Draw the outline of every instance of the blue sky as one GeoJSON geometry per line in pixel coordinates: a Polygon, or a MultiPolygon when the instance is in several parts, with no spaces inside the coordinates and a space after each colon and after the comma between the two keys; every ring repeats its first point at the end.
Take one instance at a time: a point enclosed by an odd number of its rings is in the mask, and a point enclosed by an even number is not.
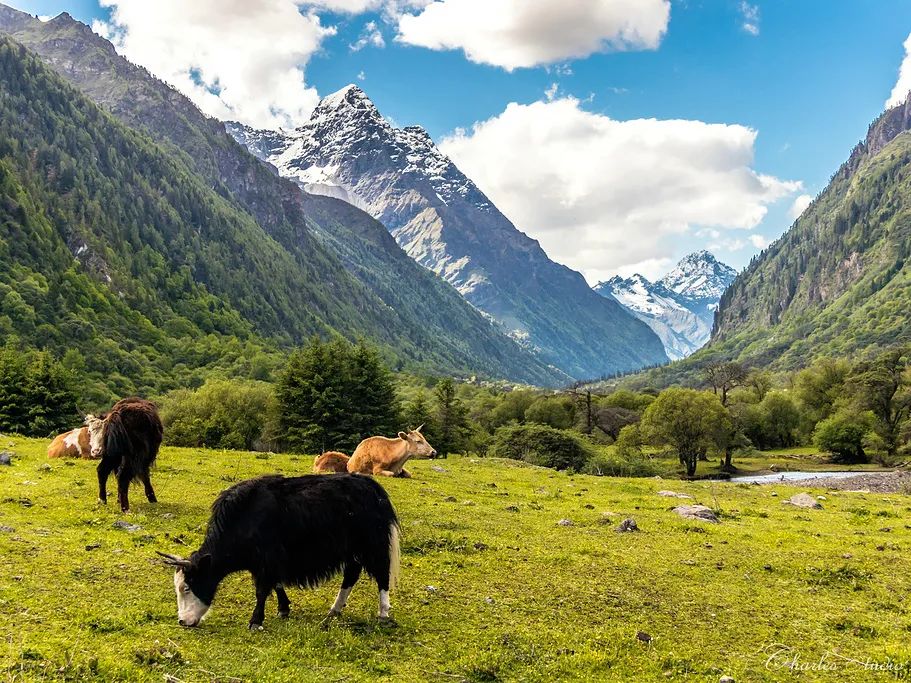
{"type": "MultiPolygon", "coordinates": [[[[767,212],[762,221],[750,227],[721,225],[730,211],[703,224],[698,210],[684,227],[656,228],[653,249],[625,252],[615,240],[586,239],[599,229],[596,225],[568,240],[560,238],[568,223],[557,220],[539,230],[534,216],[552,212],[521,196],[515,188],[497,189],[500,175],[483,172],[487,160],[470,139],[446,148],[463,168],[478,169],[479,183],[523,230],[542,240],[549,252],[562,249],[562,243],[578,242],[555,257],[584,272],[590,281],[637,264],[652,278],[690,250],[709,246],[734,267],[742,267],[764,242],[779,236],[791,223],[789,213],[795,196],[817,194],[884,106],[897,79],[911,25],[911,4],[905,0],[758,0],[750,5],[737,0],[671,1],[670,17],[656,47],[601,52],[510,70],[501,66],[471,62],[461,49],[429,49],[395,40],[399,29],[379,0],[320,0],[318,4],[335,9],[364,6],[364,12],[319,11],[320,26],[336,30],[306,48],[305,85],[323,96],[353,81],[360,84],[385,115],[399,125],[422,124],[438,142],[477,123],[499,118],[510,102],[527,105],[549,101],[545,91],[557,84],[549,99],[576,97],[578,110],[622,121],[641,119],[682,120],[749,127],[757,132],[748,166],[756,173],[804,185],[777,200],[757,200],[767,212]],[[351,48],[371,21],[383,37],[384,47],[351,48]],[[582,254],[603,249],[602,268],[582,254]]],[[[110,20],[110,8],[101,9],[95,0],[12,0],[13,6],[43,16],[66,11],[86,22],[110,20]]],[[[645,221],[625,230],[653,230],[645,221]]],[[[585,191],[597,195],[598,185],[588,182],[585,191]]],[[[530,178],[528,188],[544,181],[530,178]]],[[[528,110],[529,126],[536,126],[528,110]]],[[[294,111],[306,111],[306,102],[294,111]]]]}

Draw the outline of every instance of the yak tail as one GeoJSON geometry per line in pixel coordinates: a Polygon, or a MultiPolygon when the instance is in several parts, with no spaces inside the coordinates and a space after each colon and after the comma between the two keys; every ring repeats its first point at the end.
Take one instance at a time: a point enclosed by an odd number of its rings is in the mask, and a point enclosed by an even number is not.
{"type": "Polygon", "coordinates": [[[395,587],[398,581],[400,572],[400,530],[397,522],[393,521],[390,525],[389,534],[389,550],[390,572],[389,585],[391,589],[395,587]]]}

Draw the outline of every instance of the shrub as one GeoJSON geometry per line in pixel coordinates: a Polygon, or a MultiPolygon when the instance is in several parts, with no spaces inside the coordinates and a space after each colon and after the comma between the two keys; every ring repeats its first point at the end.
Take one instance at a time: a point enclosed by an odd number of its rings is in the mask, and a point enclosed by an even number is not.
{"type": "Polygon", "coordinates": [[[834,461],[848,463],[858,463],[867,462],[868,458],[863,447],[865,438],[873,427],[873,416],[867,413],[838,412],[818,423],[814,432],[814,443],[819,449],[832,453],[834,461]]]}
{"type": "Polygon", "coordinates": [[[590,447],[571,432],[537,424],[503,426],[496,431],[492,444],[488,449],[488,455],[525,461],[531,464],[548,467],[560,470],[566,469],[581,470],[591,456],[590,447]]]}
{"type": "Polygon", "coordinates": [[[599,453],[590,458],[581,470],[585,473],[598,476],[643,477],[664,476],[672,473],[668,464],[659,460],[653,460],[641,454],[637,455],[629,453],[622,454],[616,450],[612,453],[608,452],[599,453]]]}
{"type": "Polygon", "coordinates": [[[44,437],[74,428],[80,421],[74,389],[73,374],[46,352],[23,353],[10,347],[0,350],[0,431],[18,432],[24,435],[44,437]]]}
{"type": "Polygon", "coordinates": [[[179,446],[251,450],[265,450],[271,448],[275,430],[276,402],[272,386],[263,382],[234,380],[210,380],[196,390],[181,389],[172,391],[161,400],[161,412],[165,430],[165,438],[168,444],[179,446]]]}

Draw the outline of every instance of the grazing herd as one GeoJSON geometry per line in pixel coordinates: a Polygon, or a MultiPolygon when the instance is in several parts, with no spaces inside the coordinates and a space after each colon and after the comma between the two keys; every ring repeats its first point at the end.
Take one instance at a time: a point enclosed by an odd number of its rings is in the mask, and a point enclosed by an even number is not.
{"type": "MultiPolygon", "coordinates": [[[[253,579],[257,601],[249,623],[251,631],[262,629],[267,597],[275,592],[280,616],[287,617],[291,609],[285,587],[314,587],[342,573],[342,585],[324,623],[340,614],[363,571],[377,583],[380,621],[389,620],[390,605],[389,594],[399,570],[399,521],[385,489],[366,475],[411,478],[404,465],[411,458],[434,458],[439,455],[417,428],[390,439],[379,435],[362,440],[350,458],[334,450],[316,457],[314,472],[329,475],[291,477],[269,475],[241,482],[222,492],[214,502],[202,546],[186,558],[159,552],[167,565],[175,567],[174,582],[180,626],[196,627],[210,609],[221,581],[232,573],[248,571],[253,579]]],[[[163,426],[154,403],[138,398],[123,398],[105,414],[86,416],[85,427],[56,436],[48,450],[48,457],[75,457],[101,459],[97,467],[100,503],[107,503],[106,482],[113,472],[118,483],[118,501],[123,513],[129,510],[128,492],[131,481],[142,482],[149,503],[157,502],[150,478],[150,469],[156,460],[163,436],[163,426]]]]}

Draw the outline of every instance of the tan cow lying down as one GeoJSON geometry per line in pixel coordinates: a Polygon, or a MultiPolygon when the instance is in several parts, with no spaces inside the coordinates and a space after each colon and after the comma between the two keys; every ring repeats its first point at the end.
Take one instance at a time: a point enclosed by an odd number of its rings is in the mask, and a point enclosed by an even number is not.
{"type": "Polygon", "coordinates": [[[89,431],[87,427],[81,427],[59,435],[54,439],[48,448],[47,454],[49,458],[72,457],[80,457],[86,459],[92,459],[90,443],[89,431]]]}
{"type": "Polygon", "coordinates": [[[398,438],[389,438],[378,436],[367,438],[360,443],[347,463],[347,472],[410,478],[410,473],[403,468],[409,458],[437,458],[437,453],[420,432],[421,427],[407,433],[399,431],[398,438]]]}
{"type": "Polygon", "coordinates": [[[314,473],[344,473],[348,471],[347,468],[349,457],[337,451],[328,451],[316,457],[314,462],[313,469],[314,473]]]}

